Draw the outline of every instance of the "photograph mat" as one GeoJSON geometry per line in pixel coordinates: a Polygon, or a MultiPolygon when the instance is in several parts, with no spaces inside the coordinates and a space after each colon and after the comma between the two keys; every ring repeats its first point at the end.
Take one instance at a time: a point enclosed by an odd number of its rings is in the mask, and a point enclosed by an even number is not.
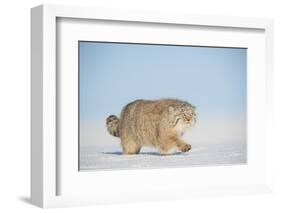
{"type": "MultiPolygon", "coordinates": [[[[58,178],[59,187],[58,194],[65,195],[71,195],[92,194],[97,189],[102,192],[102,188],[105,184],[114,191],[119,193],[122,192],[130,194],[131,189],[130,184],[135,190],[144,191],[152,187],[156,190],[161,188],[166,181],[171,176],[171,172],[179,178],[179,183],[168,183],[167,188],[171,187],[181,189],[183,185],[179,184],[187,179],[192,182],[194,187],[198,186],[238,184],[251,184],[263,182],[264,176],[261,171],[264,165],[263,151],[262,147],[264,142],[263,127],[261,123],[256,123],[254,117],[260,115],[260,120],[264,120],[264,110],[265,96],[264,91],[265,83],[263,79],[265,74],[264,69],[264,55],[265,47],[264,41],[265,37],[264,30],[234,29],[234,32],[228,29],[214,27],[205,29],[186,26],[170,27],[162,24],[158,27],[152,26],[148,23],[142,23],[134,24],[125,22],[103,21],[84,21],[57,19],[58,29],[57,37],[60,78],[60,86],[59,91],[61,99],[60,109],[60,127],[61,133],[59,143],[59,157],[58,161],[61,169],[58,178]],[[248,166],[242,166],[207,168],[193,168],[134,171],[79,172],[78,171],[78,148],[77,144],[78,134],[77,128],[78,124],[78,98],[77,67],[78,67],[77,48],[78,40],[106,41],[131,42],[166,44],[177,44],[206,46],[241,47],[248,48],[248,83],[248,110],[248,166]],[[131,180],[136,177],[144,182],[136,186],[131,180]],[[118,185],[111,182],[110,177],[114,176],[118,185]],[[204,178],[207,174],[210,178],[206,181],[204,178]],[[121,187],[126,183],[127,188],[121,187]],[[217,178],[222,175],[223,173],[223,178],[217,178]],[[161,176],[162,181],[158,181],[161,176]],[[260,96],[256,96],[257,92],[260,96]],[[67,149],[67,153],[63,151],[67,149]]],[[[188,189],[188,185],[183,188],[188,189]]],[[[113,197],[118,195],[113,193],[113,197]]]]}

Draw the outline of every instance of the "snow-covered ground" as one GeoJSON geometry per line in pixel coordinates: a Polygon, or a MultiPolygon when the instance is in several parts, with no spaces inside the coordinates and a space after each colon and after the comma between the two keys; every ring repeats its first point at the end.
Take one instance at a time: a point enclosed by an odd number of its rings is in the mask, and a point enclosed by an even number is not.
{"type": "Polygon", "coordinates": [[[154,168],[177,167],[200,166],[226,165],[239,164],[245,164],[247,159],[246,126],[246,121],[244,117],[226,116],[213,115],[213,117],[209,117],[202,115],[194,128],[190,129],[183,135],[182,139],[192,145],[192,149],[187,153],[177,153],[173,155],[169,155],[165,156],[159,155],[157,150],[149,147],[143,147],[139,155],[123,155],[120,143],[120,138],[113,137],[107,132],[104,121],[88,122],[82,122],[80,128],[80,170],[103,170],[126,169],[154,168]]]}
{"type": "Polygon", "coordinates": [[[80,170],[103,170],[126,169],[157,168],[178,167],[201,166],[229,165],[238,164],[245,164],[247,159],[247,149],[246,142],[209,143],[201,143],[192,144],[192,150],[187,153],[177,153],[170,155],[163,156],[158,154],[156,149],[144,147],[138,155],[123,155],[119,143],[115,146],[102,148],[93,146],[80,146],[80,170]]]}

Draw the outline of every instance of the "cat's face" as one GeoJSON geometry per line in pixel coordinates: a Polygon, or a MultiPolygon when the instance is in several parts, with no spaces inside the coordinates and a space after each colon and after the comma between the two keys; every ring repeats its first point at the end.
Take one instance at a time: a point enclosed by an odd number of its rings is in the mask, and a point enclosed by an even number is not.
{"type": "Polygon", "coordinates": [[[185,105],[185,103],[179,106],[173,107],[170,113],[173,114],[174,118],[176,118],[177,122],[180,120],[182,125],[184,125],[187,127],[191,127],[195,125],[197,119],[197,115],[196,108],[193,106],[187,103],[185,105]]]}
{"type": "Polygon", "coordinates": [[[191,106],[183,106],[181,110],[181,117],[183,121],[186,125],[190,127],[195,125],[197,117],[197,115],[195,107],[191,106]]]}

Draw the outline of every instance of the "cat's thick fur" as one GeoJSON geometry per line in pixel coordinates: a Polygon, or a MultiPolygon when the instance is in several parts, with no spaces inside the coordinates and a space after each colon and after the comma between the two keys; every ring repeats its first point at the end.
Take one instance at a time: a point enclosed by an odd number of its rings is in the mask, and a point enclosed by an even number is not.
{"type": "Polygon", "coordinates": [[[196,122],[197,115],[194,106],[187,102],[176,99],[161,99],[156,101],[146,100],[137,100],[126,105],[121,112],[120,119],[114,115],[109,116],[106,121],[108,131],[112,136],[120,137],[124,155],[125,154],[138,154],[142,146],[153,146],[157,148],[161,154],[171,154],[177,151],[188,152],[192,146],[184,142],[181,137],[187,128],[193,126],[196,122]]]}

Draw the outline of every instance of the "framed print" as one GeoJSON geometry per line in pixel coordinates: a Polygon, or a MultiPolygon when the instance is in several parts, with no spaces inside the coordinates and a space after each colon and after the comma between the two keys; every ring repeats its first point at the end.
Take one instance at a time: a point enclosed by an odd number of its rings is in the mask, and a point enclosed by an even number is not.
{"type": "Polygon", "coordinates": [[[31,191],[32,203],[42,207],[50,207],[122,202],[135,202],[145,200],[159,200],[218,195],[247,194],[270,192],[270,175],[265,150],[271,143],[266,130],[271,126],[269,111],[272,106],[271,90],[273,73],[272,61],[273,27],[272,20],[266,19],[205,16],[194,16],[182,14],[163,14],[131,11],[105,10],[77,7],[42,5],[31,10],[32,18],[31,40],[32,44],[32,160],[31,191]]]}

